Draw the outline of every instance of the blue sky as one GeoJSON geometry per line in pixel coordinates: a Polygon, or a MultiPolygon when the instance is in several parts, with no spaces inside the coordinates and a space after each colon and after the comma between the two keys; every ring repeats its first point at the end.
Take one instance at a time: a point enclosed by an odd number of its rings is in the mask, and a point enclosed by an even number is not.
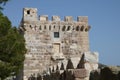
{"type": "Polygon", "coordinates": [[[11,21],[13,26],[18,26],[21,20],[22,16],[22,11],[24,7],[31,7],[38,8],[38,15],[42,15],[44,14],[49,16],[49,19],[51,19],[51,16],[54,15],[59,15],[62,19],[63,21],[64,16],[73,16],[76,21],[77,16],[88,16],[89,21],[89,25],[92,27],[89,33],[90,43],[90,47],[91,51],[95,51],[99,52],[99,61],[102,63],[110,65],[120,65],[120,23],[120,0],[11,0],[11,1],[7,3],[3,12],[6,16],[8,16],[11,21]]]}

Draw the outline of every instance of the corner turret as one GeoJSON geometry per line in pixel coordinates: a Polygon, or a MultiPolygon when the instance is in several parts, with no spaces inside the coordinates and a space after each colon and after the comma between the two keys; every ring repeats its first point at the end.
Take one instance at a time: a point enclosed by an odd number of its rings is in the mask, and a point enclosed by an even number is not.
{"type": "Polygon", "coordinates": [[[35,8],[24,8],[23,11],[23,21],[34,21],[38,20],[37,17],[38,19],[37,14],[37,9],[35,8]]]}

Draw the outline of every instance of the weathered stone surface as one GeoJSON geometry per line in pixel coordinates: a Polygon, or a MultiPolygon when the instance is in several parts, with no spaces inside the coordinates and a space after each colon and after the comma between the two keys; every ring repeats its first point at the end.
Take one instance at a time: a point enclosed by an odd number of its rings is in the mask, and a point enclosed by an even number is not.
{"type": "Polygon", "coordinates": [[[73,72],[74,76],[77,78],[84,78],[89,76],[89,72],[85,69],[75,69],[73,72]]]}
{"type": "MultiPolygon", "coordinates": [[[[85,68],[85,69],[90,71],[98,68],[98,55],[93,53],[93,55],[89,50],[89,39],[88,32],[90,28],[90,27],[88,24],[88,17],[84,16],[79,16],[77,19],[79,20],[75,21],[73,20],[72,16],[65,16],[64,21],[60,20],[60,17],[58,16],[52,16],[52,20],[48,20],[48,16],[46,15],[41,15],[38,20],[37,9],[35,8],[24,8],[23,11],[23,17],[19,28],[22,34],[24,35],[26,43],[27,52],[25,56],[24,67],[23,71],[24,75],[24,80],[27,79],[33,74],[37,75],[39,72],[42,76],[44,72],[49,73],[53,70],[53,72],[57,70],[57,71],[60,70],[60,66],[63,65],[65,70],[68,63],[68,60],[71,59],[72,64],[73,62],[73,67],[76,68],[78,64],[81,59],[82,54],[86,55],[83,57],[84,61],[83,65],[87,66],[85,68]]],[[[61,75],[63,71],[60,71],[61,75]]],[[[89,78],[87,76],[87,78],[85,80],[89,78]]]]}

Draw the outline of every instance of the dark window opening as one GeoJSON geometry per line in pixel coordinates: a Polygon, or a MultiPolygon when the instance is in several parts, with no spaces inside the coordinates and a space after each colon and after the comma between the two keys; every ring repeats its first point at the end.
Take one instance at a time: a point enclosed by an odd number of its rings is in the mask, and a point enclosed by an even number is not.
{"type": "Polygon", "coordinates": [[[82,26],[80,30],[83,31],[84,30],[84,26],[82,26]]]}
{"type": "Polygon", "coordinates": [[[30,27],[31,28],[32,28],[31,24],[30,27]]]}
{"type": "Polygon", "coordinates": [[[41,31],[41,26],[39,28],[41,31]]]}
{"type": "Polygon", "coordinates": [[[29,11],[28,9],[27,14],[30,14],[30,10],[29,11]]]}
{"type": "Polygon", "coordinates": [[[49,26],[49,30],[51,30],[51,26],[49,26]]]}
{"type": "Polygon", "coordinates": [[[54,28],[55,30],[55,25],[54,28]]]}
{"type": "Polygon", "coordinates": [[[71,30],[70,29],[70,26],[68,26],[67,31],[71,30]]]}
{"type": "Polygon", "coordinates": [[[46,25],[45,24],[44,29],[46,29],[46,25]]]}
{"type": "Polygon", "coordinates": [[[54,32],[54,38],[59,38],[59,32],[54,32]]]}
{"type": "Polygon", "coordinates": [[[87,33],[88,29],[88,28],[86,28],[85,30],[87,33]]]}
{"type": "Polygon", "coordinates": [[[76,31],[79,31],[79,26],[77,26],[76,29],[76,31]]]}
{"type": "Polygon", "coordinates": [[[65,31],[66,27],[67,26],[63,26],[62,31],[65,31]]]}

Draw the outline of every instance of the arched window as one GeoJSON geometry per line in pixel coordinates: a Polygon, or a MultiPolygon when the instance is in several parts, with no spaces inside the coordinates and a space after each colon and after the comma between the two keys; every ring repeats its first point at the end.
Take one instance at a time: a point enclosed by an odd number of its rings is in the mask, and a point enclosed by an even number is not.
{"type": "Polygon", "coordinates": [[[44,29],[46,29],[46,25],[45,24],[44,29]]]}
{"type": "Polygon", "coordinates": [[[70,26],[68,26],[67,29],[68,32],[70,30],[70,26]]]}
{"type": "Polygon", "coordinates": [[[32,28],[31,24],[30,27],[31,28],[32,28]]]}
{"type": "Polygon", "coordinates": [[[30,10],[27,10],[27,14],[30,14],[30,10]]]}
{"type": "Polygon", "coordinates": [[[82,26],[80,30],[81,31],[83,31],[84,30],[84,26],[82,26]]]}
{"type": "Polygon", "coordinates": [[[51,30],[51,24],[49,27],[49,30],[51,30]]]}
{"type": "Polygon", "coordinates": [[[39,30],[42,30],[40,25],[39,30]]]}
{"type": "Polygon", "coordinates": [[[74,32],[75,29],[73,25],[72,29],[74,32]]]}
{"type": "Polygon", "coordinates": [[[76,31],[79,31],[80,27],[78,25],[76,28],[76,31]]]}
{"type": "Polygon", "coordinates": [[[66,27],[67,26],[63,26],[62,31],[65,31],[66,27]]]}
{"type": "Polygon", "coordinates": [[[85,31],[86,33],[88,30],[88,28],[86,28],[85,31]]]}
{"type": "Polygon", "coordinates": [[[55,26],[54,24],[54,28],[55,30],[55,26]]]}

